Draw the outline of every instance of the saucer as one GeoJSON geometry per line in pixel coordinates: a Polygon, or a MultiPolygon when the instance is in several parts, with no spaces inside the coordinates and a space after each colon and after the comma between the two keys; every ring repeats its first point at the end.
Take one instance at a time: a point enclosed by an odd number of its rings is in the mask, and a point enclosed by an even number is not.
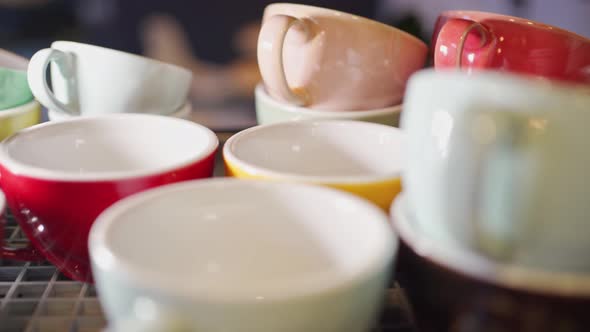
{"type": "MultiPolygon", "coordinates": [[[[176,111],[172,113],[167,115],[168,116],[185,119],[189,118],[192,111],[192,105],[190,101],[187,101],[184,105],[176,111]]],[[[63,112],[59,112],[54,110],[48,109],[47,113],[50,121],[60,121],[78,117],[79,116],[75,116],[64,114],[63,112]]],[[[105,113],[108,114],[115,114],[113,113],[105,113]]]]}

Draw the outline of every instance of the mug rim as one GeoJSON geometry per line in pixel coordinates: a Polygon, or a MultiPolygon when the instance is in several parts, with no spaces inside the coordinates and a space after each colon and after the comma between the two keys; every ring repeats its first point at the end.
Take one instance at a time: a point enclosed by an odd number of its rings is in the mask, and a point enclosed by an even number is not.
{"type": "Polygon", "coordinates": [[[26,74],[29,61],[28,59],[5,49],[0,49],[0,66],[11,69],[25,71],[26,74]]]}
{"type": "Polygon", "coordinates": [[[269,287],[265,292],[264,298],[269,301],[282,300],[321,295],[334,291],[347,288],[371,277],[393,262],[399,247],[399,242],[387,220],[387,215],[375,205],[354,195],[331,188],[299,183],[280,183],[262,180],[241,180],[233,178],[212,178],[208,179],[195,180],[166,185],[158,187],[131,195],[115,203],[101,213],[92,226],[89,236],[88,246],[92,263],[100,269],[102,274],[109,272],[116,278],[139,284],[141,288],[163,291],[181,297],[197,297],[206,296],[221,302],[245,302],[257,301],[247,292],[210,290],[193,282],[187,290],[186,283],[175,283],[170,281],[183,279],[187,281],[186,277],[159,272],[149,268],[145,268],[129,259],[118,257],[108,243],[109,231],[127,212],[139,209],[146,204],[180,193],[187,195],[216,187],[226,190],[261,187],[272,192],[287,187],[289,197],[301,196],[303,192],[309,195],[331,195],[334,199],[348,203],[341,206],[354,206],[365,211],[365,219],[381,219],[366,225],[377,230],[375,233],[380,244],[372,247],[367,252],[367,259],[360,259],[352,272],[335,278],[331,276],[321,276],[314,278],[314,282],[295,283],[287,281],[291,286],[286,293],[283,287],[269,287]]]}
{"type": "Polygon", "coordinates": [[[352,110],[340,111],[320,110],[312,109],[278,101],[269,95],[263,82],[257,84],[255,91],[255,97],[265,104],[270,106],[274,112],[280,113],[293,114],[293,115],[302,114],[309,116],[315,116],[315,119],[319,119],[323,117],[336,120],[359,120],[369,117],[390,115],[391,114],[400,113],[404,104],[400,104],[382,108],[366,110],[352,110]],[[345,115],[348,117],[339,117],[345,115]]]}
{"type": "Polygon", "coordinates": [[[22,115],[26,113],[33,112],[40,109],[42,107],[37,100],[33,98],[34,99],[30,101],[18,106],[1,110],[0,111],[0,120],[4,120],[9,117],[22,115]]]}
{"type": "Polygon", "coordinates": [[[166,116],[136,113],[114,114],[86,116],[62,121],[49,121],[25,128],[9,136],[0,143],[0,164],[10,172],[27,177],[51,181],[89,182],[127,180],[161,174],[189,166],[204,160],[215,152],[219,145],[219,141],[215,133],[205,126],[188,120],[166,116]],[[11,141],[35,131],[42,130],[47,127],[74,126],[79,123],[96,122],[118,122],[125,120],[136,122],[141,120],[141,118],[154,120],[174,122],[178,124],[190,125],[204,133],[208,140],[201,151],[194,151],[190,157],[180,162],[155,168],[133,170],[101,172],[97,171],[81,173],[61,170],[56,170],[30,165],[15,159],[7,152],[7,144],[11,141]]]}
{"type": "Polygon", "coordinates": [[[422,232],[418,223],[414,220],[415,216],[410,213],[406,195],[402,190],[392,203],[390,210],[390,221],[401,242],[410,248],[414,254],[449,273],[457,274],[462,277],[522,292],[570,298],[586,298],[590,296],[590,275],[586,276],[582,274],[563,272],[554,272],[535,268],[523,267],[496,262],[491,259],[461,247],[455,243],[439,243],[422,232]]]}
{"type": "Polygon", "coordinates": [[[552,34],[553,32],[564,35],[570,35],[571,37],[585,42],[590,44],[590,38],[584,36],[572,31],[553,25],[520,17],[491,12],[472,10],[448,10],[440,13],[439,17],[447,17],[450,19],[468,19],[475,20],[480,18],[484,20],[488,18],[497,18],[506,19],[510,22],[528,26],[537,29],[545,31],[552,34]],[[467,15],[474,15],[475,17],[471,18],[467,15]]]}
{"type": "Polygon", "coordinates": [[[298,127],[302,128],[312,126],[320,126],[324,123],[336,125],[363,127],[371,127],[382,132],[388,132],[399,137],[396,141],[401,145],[403,135],[402,131],[398,128],[381,124],[351,120],[315,119],[310,120],[290,121],[259,125],[245,129],[231,136],[224,144],[222,153],[224,161],[236,166],[240,169],[245,171],[251,175],[258,176],[268,179],[276,179],[287,180],[311,183],[319,183],[327,185],[354,185],[380,183],[393,180],[401,177],[402,169],[402,162],[396,171],[386,174],[348,175],[335,176],[321,175],[303,175],[293,172],[279,171],[257,165],[239,158],[231,149],[238,145],[241,138],[252,135],[256,136],[259,132],[271,129],[285,127],[298,127]]]}
{"type": "MultiPolygon", "coordinates": [[[[64,51],[59,48],[59,45],[71,45],[75,47],[88,48],[102,52],[111,52],[119,56],[122,56],[147,63],[158,65],[162,66],[167,67],[185,75],[190,75],[192,78],[192,71],[187,68],[182,67],[178,65],[162,61],[144,56],[123,51],[91,44],[77,42],[73,41],[65,40],[58,40],[52,42],[50,47],[59,50],[64,51]]],[[[70,50],[65,50],[65,52],[70,52],[70,50]]]]}
{"type": "Polygon", "coordinates": [[[355,14],[324,7],[295,3],[284,2],[275,2],[277,3],[272,3],[266,6],[263,14],[263,18],[265,15],[266,9],[274,7],[295,7],[311,9],[341,17],[343,16],[351,18],[356,21],[360,21],[380,28],[384,28],[394,32],[399,33],[407,38],[411,40],[415,43],[419,44],[427,48],[426,43],[419,38],[405,31],[398,28],[378,21],[370,18],[355,14]]]}

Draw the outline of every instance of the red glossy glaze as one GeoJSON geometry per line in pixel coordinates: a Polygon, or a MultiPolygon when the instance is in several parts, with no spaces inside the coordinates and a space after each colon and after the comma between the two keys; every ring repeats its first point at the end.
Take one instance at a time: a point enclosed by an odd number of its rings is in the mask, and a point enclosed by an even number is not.
{"type": "Polygon", "coordinates": [[[458,67],[458,60],[461,60],[461,69],[495,69],[540,76],[551,79],[590,84],[590,39],[556,27],[520,18],[482,12],[462,11],[443,12],[438,18],[432,40],[434,63],[435,68],[458,67]],[[460,52],[462,38],[465,33],[463,52],[460,52]]]}
{"type": "Polygon", "coordinates": [[[76,280],[92,282],[87,244],[88,235],[93,222],[100,213],[116,201],[135,193],[158,186],[183,181],[211,177],[214,169],[215,151],[205,158],[184,167],[161,173],[140,177],[108,181],[65,181],[38,179],[19,174],[14,174],[0,164],[0,185],[5,192],[8,204],[23,230],[35,248],[67,276],[76,280]]]}

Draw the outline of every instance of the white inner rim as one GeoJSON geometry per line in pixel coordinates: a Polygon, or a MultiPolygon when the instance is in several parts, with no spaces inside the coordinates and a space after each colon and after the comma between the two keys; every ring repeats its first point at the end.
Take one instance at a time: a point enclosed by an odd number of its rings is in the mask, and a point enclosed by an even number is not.
{"type": "Polygon", "coordinates": [[[383,212],[373,205],[350,194],[318,186],[295,184],[281,184],[265,181],[246,181],[227,178],[194,181],[161,187],[120,201],[104,212],[95,223],[90,235],[89,245],[93,262],[99,269],[99,275],[115,275],[140,287],[149,287],[186,296],[204,296],[218,300],[239,299],[246,301],[262,299],[298,297],[342,287],[385,273],[397,247],[397,242],[383,212]]]}
{"type": "Polygon", "coordinates": [[[106,116],[84,117],[61,122],[49,122],[25,129],[3,141],[0,147],[0,163],[13,173],[43,179],[83,181],[110,180],[143,176],[157,174],[192,164],[199,161],[213,153],[217,147],[218,140],[215,134],[205,127],[189,121],[163,116],[140,114],[115,114],[106,116]]]}
{"type": "Polygon", "coordinates": [[[348,121],[324,120],[279,123],[254,127],[236,134],[227,141],[224,147],[224,156],[226,160],[251,174],[261,176],[287,178],[312,182],[332,183],[365,182],[379,181],[398,177],[401,171],[402,161],[401,145],[402,135],[400,130],[393,127],[371,123],[348,121]]]}

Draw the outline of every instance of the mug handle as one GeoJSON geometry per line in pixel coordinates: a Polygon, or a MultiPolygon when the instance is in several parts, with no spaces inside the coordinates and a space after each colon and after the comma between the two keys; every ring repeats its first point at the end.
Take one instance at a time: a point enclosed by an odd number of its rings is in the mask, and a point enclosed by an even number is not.
{"type": "MultiPolygon", "coordinates": [[[[494,45],[496,40],[495,36],[488,30],[485,26],[478,22],[472,22],[463,32],[459,40],[459,43],[457,51],[456,63],[456,67],[459,69],[463,67],[463,55],[467,38],[472,31],[476,30],[480,33],[481,41],[479,47],[483,47],[487,44],[494,45]]],[[[487,62],[491,62],[489,58],[487,62]]],[[[490,56],[493,57],[494,53],[490,56]]]]}
{"type": "MultiPolygon", "coordinates": [[[[476,248],[480,251],[497,259],[507,261],[513,257],[520,239],[514,229],[523,226],[523,217],[515,205],[521,205],[530,193],[530,180],[536,176],[535,161],[525,162],[527,158],[534,158],[530,145],[531,137],[540,130],[529,124],[529,116],[509,111],[495,110],[473,110],[454,122],[455,130],[459,133],[468,133],[468,141],[474,146],[468,147],[470,151],[474,151],[475,170],[474,183],[471,189],[475,201],[468,225],[476,248]],[[518,172],[523,164],[533,167],[525,172],[518,172]]],[[[449,154],[457,154],[456,144],[449,142],[449,154]]]]}
{"type": "MultiPolygon", "coordinates": [[[[23,248],[16,248],[10,247],[3,245],[0,248],[0,259],[6,259],[22,261],[29,261],[40,262],[46,260],[30,243],[27,247],[23,248]]],[[[4,193],[0,190],[0,204],[6,206],[6,199],[4,193]]],[[[0,228],[3,230],[5,226],[6,220],[4,215],[0,215],[0,228]]],[[[0,237],[0,243],[3,243],[4,239],[0,237]]],[[[0,232],[0,236],[3,236],[4,232],[0,232]]]]}
{"type": "Polygon", "coordinates": [[[45,106],[53,110],[71,115],[79,115],[79,110],[77,106],[77,98],[75,88],[75,76],[74,57],[72,54],[49,48],[45,48],[35,53],[29,62],[27,73],[28,81],[31,90],[35,97],[45,106]],[[48,66],[52,62],[54,62],[62,75],[66,79],[68,86],[69,100],[66,104],[59,101],[48,85],[46,75],[48,66]]]}
{"type": "Polygon", "coordinates": [[[304,106],[309,105],[309,96],[304,90],[298,91],[294,91],[290,88],[286,78],[285,70],[283,62],[283,51],[285,39],[288,32],[292,27],[297,26],[301,27],[304,31],[308,40],[310,37],[311,29],[309,20],[301,19],[292,16],[279,14],[271,17],[263,23],[259,35],[257,46],[257,55],[260,72],[267,89],[272,89],[287,101],[298,106],[304,106]]]}

